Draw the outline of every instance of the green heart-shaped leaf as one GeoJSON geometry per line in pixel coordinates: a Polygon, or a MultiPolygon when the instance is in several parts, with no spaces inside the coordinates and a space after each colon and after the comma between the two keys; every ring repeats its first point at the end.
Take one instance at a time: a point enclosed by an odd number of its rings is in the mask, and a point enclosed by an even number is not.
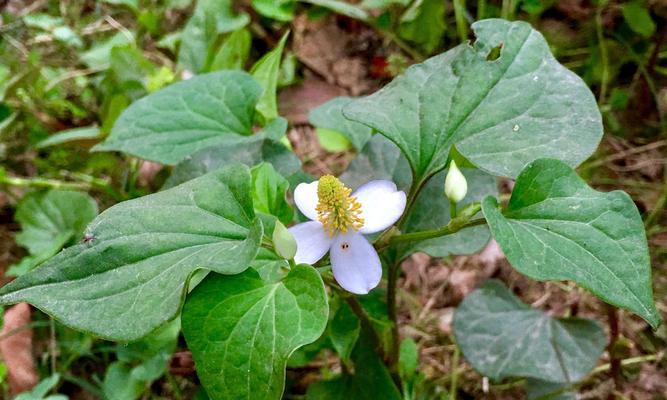
{"type": "Polygon", "coordinates": [[[248,74],[238,71],[220,71],[194,77],[188,80],[176,83],[134,102],[120,115],[107,139],[93,148],[94,150],[113,151],[121,151],[135,156],[165,164],[174,164],[201,149],[252,134],[252,126],[255,106],[262,93],[262,87],[248,74]]]}
{"type": "Polygon", "coordinates": [[[397,144],[409,161],[418,182],[444,168],[451,146],[456,145],[462,154],[478,167],[496,175],[515,177],[527,163],[539,158],[557,158],[572,166],[578,165],[594,151],[602,136],[601,117],[594,97],[586,85],[577,75],[560,65],[552,55],[544,38],[527,23],[491,19],[476,22],[471,26],[477,39],[474,45],[462,44],[445,53],[413,66],[378,92],[350,103],[343,110],[344,116],[374,128],[397,144]],[[499,58],[487,60],[487,56],[500,46],[499,58]]]}
{"type": "Polygon", "coordinates": [[[200,176],[204,174],[235,163],[241,163],[251,167],[264,162],[270,163],[282,176],[287,177],[301,170],[301,162],[293,152],[277,140],[282,137],[287,126],[287,121],[282,118],[277,118],[266,126],[264,130],[253,135],[240,137],[201,150],[191,155],[175,166],[165,185],[167,188],[200,176]]]}
{"type": "Polygon", "coordinates": [[[538,280],[572,280],[609,303],[635,312],[656,328],[662,320],[654,304],[652,294],[650,261],[644,227],[639,213],[633,201],[625,192],[619,191],[604,193],[593,190],[567,165],[560,161],[545,159],[532,162],[518,177],[507,209],[503,215],[497,207],[497,200],[488,196],[483,202],[483,211],[493,236],[498,242],[510,263],[521,273],[538,280]]]}
{"type": "Polygon", "coordinates": [[[68,248],[38,268],[0,289],[0,304],[29,302],[68,326],[114,340],[131,340],[138,339],[178,314],[190,276],[197,268],[206,268],[224,274],[236,274],[246,269],[257,253],[262,234],[262,224],[255,218],[250,191],[251,179],[249,170],[243,166],[233,166],[209,174],[168,190],[115,205],[101,214],[88,226],[83,243],[68,248]]]}
{"type": "Polygon", "coordinates": [[[328,305],[326,292],[320,275],[313,267],[299,264],[281,281],[267,284],[253,268],[237,276],[224,276],[212,273],[189,295],[184,307],[182,318],[184,335],[197,365],[197,373],[211,399],[280,399],[284,388],[285,366],[290,354],[296,349],[317,339],[325,329],[328,317],[328,305]]]}
{"type": "Polygon", "coordinates": [[[605,348],[606,338],[600,326],[593,321],[576,318],[555,319],[538,310],[532,309],[517,298],[499,281],[489,281],[480,289],[467,296],[456,311],[454,319],[454,331],[456,339],[465,357],[478,372],[494,380],[499,380],[508,377],[527,377],[555,382],[575,382],[583,378],[593,368],[605,348]]]}

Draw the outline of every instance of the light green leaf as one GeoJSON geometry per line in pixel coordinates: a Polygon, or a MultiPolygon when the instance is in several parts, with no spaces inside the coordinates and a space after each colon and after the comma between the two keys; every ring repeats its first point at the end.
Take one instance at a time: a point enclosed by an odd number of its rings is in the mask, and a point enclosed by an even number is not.
{"type": "Polygon", "coordinates": [[[287,201],[285,196],[290,184],[277,172],[271,164],[267,163],[262,163],[252,169],[253,188],[252,194],[254,207],[257,212],[275,216],[284,224],[289,224],[293,219],[294,213],[292,208],[287,201]]]}
{"type": "Polygon", "coordinates": [[[29,302],[68,326],[114,340],[134,340],[140,338],[175,316],[178,312],[190,277],[195,270],[203,268],[226,274],[237,274],[246,269],[257,252],[262,233],[261,224],[255,219],[250,192],[251,178],[247,167],[231,166],[165,191],[117,204],[101,214],[87,228],[85,242],[67,249],[38,268],[22,276],[0,289],[0,304],[29,302]]]}
{"type": "Polygon", "coordinates": [[[348,97],[337,97],[321,105],[310,111],[309,118],[309,122],[313,125],[318,128],[318,135],[322,128],[339,132],[347,138],[358,151],[362,150],[371,137],[372,129],[367,126],[357,122],[351,121],[343,116],[342,108],[355,99],[348,97]]]}
{"type": "Polygon", "coordinates": [[[417,344],[413,339],[408,337],[401,342],[399,350],[399,373],[402,379],[407,380],[414,376],[419,365],[419,350],[417,344]]]}
{"type": "Polygon", "coordinates": [[[319,144],[325,150],[332,153],[339,152],[343,152],[348,150],[351,148],[351,144],[347,137],[341,133],[337,131],[329,129],[323,128],[317,128],[316,132],[319,144]]]}
{"type": "Polygon", "coordinates": [[[568,318],[556,319],[541,311],[532,309],[517,298],[499,281],[492,280],[465,298],[454,315],[454,334],[464,356],[479,373],[494,380],[499,380],[508,377],[526,377],[558,382],[575,382],[580,380],[592,370],[605,347],[606,337],[601,327],[593,321],[576,318],[568,318]]]}
{"type": "Polygon", "coordinates": [[[625,20],[631,29],[635,32],[646,38],[650,37],[655,33],[656,25],[646,7],[639,1],[631,1],[625,3],[622,8],[622,13],[625,20]]]}
{"type": "Polygon", "coordinates": [[[241,163],[251,167],[264,162],[270,163],[280,175],[288,177],[300,170],[301,163],[294,153],[275,139],[278,134],[282,135],[287,126],[287,121],[282,118],[277,118],[262,131],[254,135],[223,143],[203,149],[176,165],[165,186],[170,187],[202,175],[206,173],[234,163],[241,163]]]}
{"type": "Polygon", "coordinates": [[[64,130],[52,135],[45,139],[37,143],[35,147],[39,149],[62,144],[77,141],[95,140],[101,138],[100,129],[98,126],[92,125],[84,127],[64,130]]]}
{"type": "Polygon", "coordinates": [[[132,11],[137,11],[139,6],[139,0],[103,0],[103,2],[116,5],[123,5],[129,7],[132,11]]]}
{"type": "Polygon", "coordinates": [[[289,22],[294,18],[294,14],[297,4],[296,0],[253,0],[252,3],[253,8],[260,14],[266,17],[283,22],[289,22]]]}
{"type": "Polygon", "coordinates": [[[273,283],[265,283],[253,269],[232,277],[211,274],[189,295],[183,310],[183,330],[188,346],[192,351],[197,367],[197,373],[211,399],[256,399],[261,400],[280,399],[284,388],[285,368],[288,357],[296,349],[317,339],[325,329],[328,315],[327,295],[321,278],[315,269],[305,264],[294,267],[284,280],[273,283]]]}
{"type": "Polygon", "coordinates": [[[52,33],[53,37],[57,40],[66,45],[79,49],[83,47],[83,43],[81,39],[77,33],[73,31],[70,27],[66,26],[59,26],[54,29],[52,33]]]}
{"type": "Polygon", "coordinates": [[[140,50],[136,48],[134,44],[116,45],[110,50],[110,71],[114,79],[115,84],[127,93],[131,93],[130,97],[137,98],[144,96],[148,90],[148,78],[157,71],[157,67],[146,58],[140,50]]]}
{"type": "Polygon", "coordinates": [[[146,159],[166,164],[174,164],[201,149],[252,133],[252,123],[255,105],[261,94],[261,87],[246,73],[238,71],[220,71],[195,77],[189,80],[176,83],[136,101],[121,114],[107,139],[93,148],[94,150],[113,151],[120,151],[146,159]]]}
{"type": "Polygon", "coordinates": [[[573,166],[578,165],[595,150],[602,135],[601,119],[594,96],[580,78],[559,64],[551,54],[544,38],[527,23],[493,19],[476,22],[472,26],[477,40],[473,45],[463,44],[443,54],[411,67],[384,88],[372,95],[352,102],[342,110],[345,116],[374,128],[397,144],[408,159],[414,171],[417,183],[444,168],[451,145],[455,144],[462,154],[478,167],[493,174],[514,177],[532,160],[548,157],[558,158],[573,166]],[[487,62],[487,56],[493,48],[502,44],[499,58],[487,62]]]}
{"type": "Polygon", "coordinates": [[[118,32],[108,40],[95,45],[87,51],[80,54],[81,59],[89,68],[98,69],[109,65],[110,61],[110,55],[111,51],[114,47],[134,43],[134,37],[132,33],[126,32],[118,32]]]}
{"type": "Polygon", "coordinates": [[[276,47],[266,54],[254,64],[250,72],[255,79],[260,83],[263,89],[263,94],[257,104],[256,109],[265,121],[270,121],[278,117],[276,94],[280,68],[280,62],[285,45],[289,32],[284,34],[276,47]]]}
{"type": "MultiPolygon", "coordinates": [[[[444,183],[447,169],[438,173],[430,179],[420,192],[405,225],[404,232],[415,232],[440,228],[450,223],[450,204],[444,193],[444,183]]],[[[482,249],[489,242],[490,234],[486,226],[481,225],[464,229],[454,234],[408,244],[400,247],[400,258],[404,258],[415,252],[424,252],[434,257],[445,257],[453,254],[458,255],[472,254],[482,249]]],[[[480,170],[465,168],[460,168],[468,183],[468,190],[464,199],[458,203],[459,210],[469,204],[481,201],[485,196],[497,196],[497,186],[495,178],[480,170]]]]}
{"type": "Polygon", "coordinates": [[[48,14],[44,13],[33,13],[22,16],[22,19],[26,26],[32,28],[40,29],[46,31],[51,31],[57,27],[62,25],[64,22],[61,17],[52,16],[48,14]]]}
{"type": "Polygon", "coordinates": [[[342,0],[300,0],[305,3],[308,3],[322,7],[339,14],[347,16],[351,18],[356,19],[362,21],[368,21],[370,18],[368,13],[362,8],[358,7],[358,6],[342,0]]]}
{"type": "Polygon", "coordinates": [[[132,375],[130,366],[121,362],[117,361],[109,365],[102,384],[102,390],[107,400],[135,400],[140,398],[145,389],[145,384],[142,380],[135,379],[132,375]]]}
{"type": "Polygon", "coordinates": [[[67,400],[67,396],[61,395],[55,395],[47,397],[49,391],[51,391],[60,381],[60,375],[56,373],[44,379],[40,382],[31,390],[20,394],[13,399],[16,400],[42,400],[46,399],[51,400],[67,400]]]}
{"type": "Polygon", "coordinates": [[[297,248],[297,243],[293,236],[284,225],[279,221],[275,221],[273,228],[272,239],[275,253],[286,260],[292,260],[296,254],[297,248]]]}
{"type": "Polygon", "coordinates": [[[17,243],[29,250],[30,254],[38,256],[44,254],[53,255],[65,246],[74,244],[82,239],[85,226],[97,216],[98,209],[94,199],[84,193],[54,189],[49,191],[32,193],[23,198],[17,208],[15,219],[21,226],[22,230],[16,237],[17,243]]]}
{"type": "Polygon", "coordinates": [[[619,191],[604,193],[593,190],[567,165],[558,160],[543,159],[531,163],[518,177],[506,211],[501,213],[494,198],[488,197],[483,201],[483,211],[492,233],[509,261],[520,272],[536,280],[572,280],[610,304],[625,308],[641,316],[655,328],[659,325],[661,318],[653,302],[651,282],[651,269],[645,232],[641,217],[633,201],[625,192],[619,191]]]}
{"type": "Polygon", "coordinates": [[[309,386],[306,397],[307,400],[375,400],[379,399],[386,400],[400,400],[401,396],[384,364],[375,351],[375,345],[364,327],[352,355],[352,360],[355,366],[353,373],[340,375],[333,379],[313,383],[309,386]]]}
{"type": "Polygon", "coordinates": [[[178,56],[178,63],[191,72],[198,73],[203,71],[213,47],[219,34],[238,30],[247,24],[251,18],[245,13],[237,15],[232,9],[232,0],[198,0],[192,16],[188,21],[180,37],[181,43],[178,56]]]}
{"type": "Polygon", "coordinates": [[[398,32],[401,37],[409,41],[418,45],[428,53],[431,53],[436,50],[442,41],[446,29],[445,20],[445,2],[438,0],[422,0],[413,2],[401,17],[398,32]]]}
{"type": "Polygon", "coordinates": [[[225,69],[239,70],[243,70],[249,55],[252,38],[250,33],[247,29],[243,28],[233,32],[227,37],[222,45],[215,55],[209,68],[209,71],[213,71],[225,69]]]}

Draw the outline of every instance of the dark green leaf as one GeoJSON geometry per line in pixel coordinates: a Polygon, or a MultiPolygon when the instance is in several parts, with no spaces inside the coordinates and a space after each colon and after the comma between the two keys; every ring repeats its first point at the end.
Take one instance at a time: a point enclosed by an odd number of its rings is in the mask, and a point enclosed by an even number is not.
{"type": "Polygon", "coordinates": [[[226,274],[236,274],[246,269],[257,252],[262,233],[261,224],[255,219],[250,192],[251,179],[249,170],[242,166],[231,166],[165,191],[117,204],[104,212],[91,223],[86,231],[86,241],[65,250],[41,266],[0,289],[0,305],[26,301],[55,317],[68,326],[115,340],[133,340],[142,337],[177,314],[190,277],[195,270],[203,268],[226,274]]]}
{"type": "Polygon", "coordinates": [[[327,295],[321,278],[314,268],[304,265],[294,267],[284,280],[267,284],[253,269],[232,277],[211,274],[189,295],[183,310],[183,331],[196,363],[198,375],[211,399],[280,399],[284,388],[285,368],[288,357],[296,349],[317,339],[325,329],[328,315],[327,295]]]}
{"type": "Polygon", "coordinates": [[[396,184],[398,188],[407,192],[411,183],[410,167],[406,159],[401,153],[396,145],[382,135],[374,135],[359,154],[353,159],[348,168],[340,177],[345,184],[354,189],[370,181],[379,179],[392,181],[396,184]]]}
{"type": "Polygon", "coordinates": [[[234,163],[241,163],[251,167],[264,162],[270,163],[280,175],[288,177],[300,170],[301,163],[294,153],[274,138],[283,134],[287,124],[286,120],[279,118],[266,127],[264,131],[247,137],[242,137],[236,140],[223,143],[201,150],[177,164],[165,186],[170,187],[202,175],[206,173],[234,163]],[[274,130],[273,125],[281,125],[280,129],[274,130]]]}
{"type": "Polygon", "coordinates": [[[361,327],[359,320],[345,301],[342,301],[332,320],[329,327],[329,338],[334,348],[343,360],[349,360],[359,336],[361,327]]]}
{"type": "Polygon", "coordinates": [[[94,150],[121,151],[146,159],[166,164],[174,164],[201,149],[232,140],[252,133],[252,123],[255,105],[260,97],[262,89],[247,73],[237,71],[220,71],[195,77],[189,80],[176,83],[143,98],[135,102],[123,112],[116,122],[110,135],[103,143],[95,146],[94,150]]]}
{"type": "Polygon", "coordinates": [[[558,382],[575,382],[580,380],[592,370],[605,347],[606,338],[601,327],[593,321],[575,318],[556,319],[540,311],[532,309],[517,298],[500,282],[492,280],[465,298],[455,313],[454,322],[454,331],[456,339],[465,357],[478,372],[494,380],[499,380],[506,377],[527,377],[558,382]]]}
{"type": "Polygon", "coordinates": [[[309,118],[309,122],[316,127],[335,131],[344,135],[358,151],[362,150],[371,137],[372,129],[365,125],[350,120],[344,117],[342,111],[343,107],[355,99],[348,97],[337,97],[321,105],[310,111],[309,118]]]}
{"type": "Polygon", "coordinates": [[[374,350],[375,346],[368,334],[363,329],[352,355],[352,360],[355,366],[354,373],[341,375],[331,380],[316,382],[310,385],[306,396],[307,400],[375,400],[379,399],[386,400],[400,400],[401,396],[383,362],[374,350]]]}
{"type": "Polygon", "coordinates": [[[572,385],[568,383],[559,383],[529,378],[526,382],[526,391],[528,400],[577,400],[577,394],[567,388],[572,385]]]}
{"type": "Polygon", "coordinates": [[[593,190],[568,166],[561,161],[545,159],[532,162],[518,177],[507,209],[503,215],[498,208],[495,198],[487,197],[483,203],[483,211],[493,235],[500,245],[508,260],[520,272],[536,280],[572,280],[611,304],[631,310],[649,322],[654,328],[659,325],[661,318],[653,302],[651,280],[651,270],[645,231],[641,217],[633,201],[625,192],[619,191],[604,193],[593,190]]]}
{"type": "Polygon", "coordinates": [[[408,159],[419,181],[444,168],[451,146],[455,144],[462,154],[478,167],[495,175],[516,176],[526,164],[538,158],[558,158],[573,166],[579,164],[595,150],[602,135],[601,117],[592,93],[580,78],[560,65],[551,54],[544,38],[527,23],[494,19],[479,21],[472,25],[477,40],[474,45],[464,44],[412,67],[381,90],[372,95],[352,102],[343,109],[345,116],[374,128],[396,143],[408,159]],[[486,61],[490,51],[503,44],[497,60],[486,61]]]}

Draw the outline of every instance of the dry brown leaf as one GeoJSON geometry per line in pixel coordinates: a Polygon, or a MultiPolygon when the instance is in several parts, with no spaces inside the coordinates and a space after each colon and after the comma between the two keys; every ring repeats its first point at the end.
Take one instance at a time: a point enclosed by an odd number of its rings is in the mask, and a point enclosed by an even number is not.
{"type": "Polygon", "coordinates": [[[29,304],[25,303],[19,303],[7,309],[4,314],[4,324],[0,333],[0,336],[5,337],[0,343],[0,355],[7,366],[8,372],[8,381],[11,393],[16,394],[30,389],[36,385],[39,381],[39,377],[36,370],[32,353],[32,343],[33,336],[32,329],[25,327],[31,323],[31,309],[29,304]]]}

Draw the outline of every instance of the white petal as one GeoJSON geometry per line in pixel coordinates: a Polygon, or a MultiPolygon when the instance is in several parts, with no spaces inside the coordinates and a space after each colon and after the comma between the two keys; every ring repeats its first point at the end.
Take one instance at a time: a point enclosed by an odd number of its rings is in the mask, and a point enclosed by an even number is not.
{"type": "Polygon", "coordinates": [[[312,220],[317,220],[318,215],[317,214],[316,207],[318,203],[318,196],[317,192],[318,184],[318,180],[310,183],[302,183],[297,186],[294,191],[294,201],[299,210],[307,217],[312,220]]]}
{"type": "Polygon", "coordinates": [[[313,264],[322,258],[327,252],[331,246],[333,239],[325,232],[321,223],[317,221],[312,221],[298,224],[288,229],[293,236],[297,243],[297,251],[294,259],[296,263],[300,263],[313,264]]]}
{"type": "Polygon", "coordinates": [[[346,234],[340,234],[334,239],[330,253],[330,257],[334,276],[341,287],[348,291],[358,294],[365,294],[377,286],[380,281],[382,274],[382,266],[378,255],[373,247],[364,236],[356,232],[349,232],[346,234]]]}
{"type": "Polygon", "coordinates": [[[364,220],[364,224],[360,231],[361,233],[368,234],[381,231],[393,225],[401,216],[406,206],[406,194],[402,191],[398,191],[396,186],[393,182],[386,180],[374,180],[363,185],[352,194],[360,202],[362,211],[361,216],[364,220]]]}

